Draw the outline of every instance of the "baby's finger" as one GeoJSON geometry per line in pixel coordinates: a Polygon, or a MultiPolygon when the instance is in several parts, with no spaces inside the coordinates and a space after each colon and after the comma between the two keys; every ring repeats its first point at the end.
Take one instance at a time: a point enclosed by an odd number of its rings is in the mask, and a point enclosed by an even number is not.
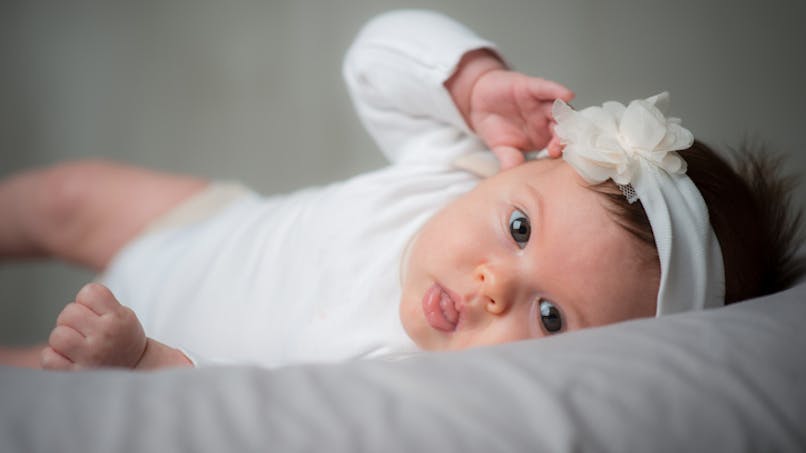
{"type": "Polygon", "coordinates": [[[41,351],[40,362],[41,367],[46,370],[70,370],[74,368],[74,363],[54,350],[50,347],[46,347],[41,351]]]}
{"type": "Polygon", "coordinates": [[[66,326],[71,327],[83,335],[88,336],[94,331],[95,323],[99,321],[99,316],[92,310],[86,306],[78,303],[73,302],[67,305],[62,311],[58,317],[56,323],[57,326],[66,326]]]}
{"type": "Polygon", "coordinates": [[[85,306],[94,312],[99,315],[116,311],[120,306],[111,291],[103,285],[95,283],[90,283],[81,288],[76,297],[76,302],[85,306]]]}
{"type": "Polygon", "coordinates": [[[575,96],[574,92],[560,84],[552,81],[539,78],[530,78],[529,85],[530,92],[537,98],[543,100],[548,100],[561,99],[568,102],[574,98],[575,96]]]}
{"type": "Polygon", "coordinates": [[[564,147],[558,138],[555,135],[551,140],[547,146],[547,151],[549,156],[553,158],[558,158],[562,156],[563,149],[564,147]]]}
{"type": "Polygon", "coordinates": [[[525,157],[523,153],[516,148],[505,146],[500,146],[492,149],[492,151],[496,156],[500,163],[500,169],[501,171],[518,166],[525,161],[525,157]]]}
{"type": "Polygon", "coordinates": [[[78,360],[86,338],[80,333],[71,327],[65,326],[58,326],[53,329],[50,335],[48,342],[48,346],[58,353],[73,361],[78,360]]]}

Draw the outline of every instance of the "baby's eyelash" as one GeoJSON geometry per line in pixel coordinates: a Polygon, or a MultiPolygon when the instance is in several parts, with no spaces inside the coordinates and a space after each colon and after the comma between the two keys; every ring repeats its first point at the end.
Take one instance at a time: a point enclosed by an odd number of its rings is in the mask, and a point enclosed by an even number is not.
{"type": "Polygon", "coordinates": [[[514,207],[509,217],[508,224],[509,234],[518,246],[521,249],[525,248],[531,235],[531,225],[528,216],[520,209],[514,207]]]}
{"type": "Polygon", "coordinates": [[[562,311],[558,305],[546,299],[538,297],[531,303],[529,315],[529,329],[531,337],[536,338],[561,332],[566,330],[566,323],[562,311]]]}

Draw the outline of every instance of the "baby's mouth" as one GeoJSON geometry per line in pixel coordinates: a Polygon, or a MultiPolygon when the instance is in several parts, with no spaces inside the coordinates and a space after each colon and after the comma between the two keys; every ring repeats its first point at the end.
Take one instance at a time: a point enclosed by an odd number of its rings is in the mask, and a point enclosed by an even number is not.
{"type": "Polygon", "coordinates": [[[443,287],[436,283],[424,293],[422,305],[425,317],[430,326],[438,330],[446,332],[451,332],[455,331],[459,318],[459,312],[457,308],[457,303],[443,287]]]}

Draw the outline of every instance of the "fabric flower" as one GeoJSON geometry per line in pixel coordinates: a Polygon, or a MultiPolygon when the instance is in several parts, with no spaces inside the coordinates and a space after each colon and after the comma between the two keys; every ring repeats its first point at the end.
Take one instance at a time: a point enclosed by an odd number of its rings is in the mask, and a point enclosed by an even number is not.
{"type": "Polygon", "coordinates": [[[610,179],[622,186],[630,184],[636,172],[641,170],[640,161],[645,161],[671,174],[681,174],[686,172],[686,163],[675,151],[689,148],[693,142],[693,134],[679,124],[681,120],[664,116],[669,103],[669,94],[664,92],[646,99],[631,101],[627,107],[617,102],[606,102],[601,106],[590,107],[577,112],[561,100],[556,100],[553,106],[553,116],[556,121],[555,132],[565,146],[563,157],[588,183],[595,184],[610,179]]]}

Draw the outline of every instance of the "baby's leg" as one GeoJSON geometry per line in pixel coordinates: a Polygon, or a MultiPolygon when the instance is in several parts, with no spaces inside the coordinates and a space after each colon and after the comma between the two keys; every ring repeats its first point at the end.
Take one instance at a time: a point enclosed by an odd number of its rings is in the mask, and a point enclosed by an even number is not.
{"type": "Polygon", "coordinates": [[[0,365],[29,368],[41,368],[41,353],[43,346],[37,345],[38,346],[18,347],[4,347],[0,346],[0,365]]]}
{"type": "Polygon", "coordinates": [[[164,173],[103,161],[81,161],[20,173],[0,182],[0,258],[19,257],[52,256],[85,266],[97,271],[103,270],[119,249],[142,230],[149,222],[204,188],[207,182],[197,178],[164,173]]]}
{"type": "Polygon", "coordinates": [[[83,287],[76,296],[75,302],[67,305],[57,319],[57,324],[50,336],[48,344],[41,352],[41,364],[43,368],[54,370],[70,370],[99,367],[117,367],[149,369],[173,366],[191,366],[190,361],[181,352],[146,337],[141,324],[132,310],[120,304],[106,287],[92,283],[83,287]]]}

